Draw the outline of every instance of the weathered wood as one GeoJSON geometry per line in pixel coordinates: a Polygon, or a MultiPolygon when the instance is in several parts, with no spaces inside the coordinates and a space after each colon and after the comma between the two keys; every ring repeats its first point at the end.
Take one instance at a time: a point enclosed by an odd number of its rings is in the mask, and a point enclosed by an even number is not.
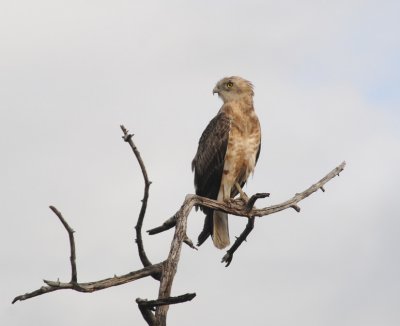
{"type": "Polygon", "coordinates": [[[69,225],[60,212],[53,206],[49,206],[50,209],[54,212],[61,222],[66,230],[69,236],[70,250],[71,275],[71,279],[70,283],[77,283],[77,276],[76,257],[76,253],[74,235],[74,231],[69,225]]]}
{"type": "MultiPolygon", "coordinates": [[[[176,215],[177,219],[177,223],[175,229],[175,233],[171,245],[169,254],[167,260],[164,262],[162,278],[160,282],[159,294],[158,299],[170,298],[173,281],[176,273],[181,251],[183,241],[187,238],[186,232],[187,226],[187,218],[194,204],[190,196],[187,196],[181,208],[176,215]]],[[[164,306],[157,307],[155,315],[157,326],[166,326],[166,319],[169,307],[168,305],[162,305],[164,306]]]]}
{"type": "MultiPolygon", "coordinates": [[[[148,174],[144,163],[139,151],[134,143],[132,139],[133,134],[129,134],[129,131],[121,124],[121,129],[124,135],[122,137],[124,141],[128,143],[131,148],[140,167],[144,181],[144,192],[141,207],[135,228],[136,232],[136,242],[137,244],[139,257],[144,267],[150,266],[151,263],[146,254],[143,243],[142,232],[141,234],[144,219],[146,212],[149,195],[149,190],[151,183],[148,177],[148,174]]],[[[156,280],[160,280],[161,274],[153,275],[156,280]]]]}
{"type": "Polygon", "coordinates": [[[157,263],[139,270],[130,272],[126,274],[120,276],[116,276],[98,281],[82,283],[76,283],[44,280],[47,286],[43,286],[37,290],[15,297],[12,302],[13,303],[35,297],[40,295],[59,290],[64,290],[68,289],[73,290],[80,292],[90,293],[93,292],[124,284],[135,281],[139,279],[153,275],[155,273],[160,273],[162,268],[162,263],[157,263]]]}
{"type": "Polygon", "coordinates": [[[279,204],[258,209],[254,207],[255,200],[269,196],[265,193],[255,194],[246,202],[241,199],[235,199],[229,202],[220,202],[195,195],[186,195],[183,204],[175,215],[167,220],[162,226],[148,231],[151,234],[162,232],[175,226],[175,232],[172,240],[168,257],[165,261],[153,265],[148,258],[144,249],[141,231],[146,211],[150,184],[144,164],[139,152],[132,140],[132,136],[125,127],[121,126],[123,133],[123,138],[130,146],[140,166],[144,180],[144,195],[141,208],[136,226],[136,240],[138,248],[138,253],[144,268],[123,275],[92,282],[78,283],[77,273],[74,232],[60,213],[54,206],[50,206],[68,232],[70,245],[71,278],[70,282],[50,281],[44,280],[46,285],[34,291],[15,297],[12,303],[24,300],[54,291],[67,289],[89,293],[124,284],[146,277],[151,276],[160,282],[158,298],[153,300],[136,299],[144,320],[151,326],[165,326],[169,305],[188,301],[193,299],[196,294],[188,294],[176,297],[171,297],[172,286],[177,270],[183,242],[196,249],[186,233],[187,227],[187,220],[192,209],[196,206],[201,206],[223,211],[229,214],[249,218],[248,223],[244,231],[224,257],[222,261],[229,265],[232,260],[233,254],[246,238],[253,228],[255,217],[266,216],[290,208],[300,211],[298,203],[319,189],[325,192],[324,185],[342,171],[345,166],[345,161],[316,183],[300,193],[296,194],[290,199],[279,204]],[[155,313],[151,312],[155,307],[155,313]]]}

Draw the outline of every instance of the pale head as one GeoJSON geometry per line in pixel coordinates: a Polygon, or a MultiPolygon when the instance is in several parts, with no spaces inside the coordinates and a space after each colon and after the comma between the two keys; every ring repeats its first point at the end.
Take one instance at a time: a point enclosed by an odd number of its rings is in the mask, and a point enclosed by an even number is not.
{"type": "Polygon", "coordinates": [[[233,77],[228,77],[224,78],[218,82],[213,90],[213,94],[217,93],[224,103],[231,101],[239,100],[245,98],[251,100],[254,95],[252,83],[240,77],[236,76],[231,76],[233,77]]]}

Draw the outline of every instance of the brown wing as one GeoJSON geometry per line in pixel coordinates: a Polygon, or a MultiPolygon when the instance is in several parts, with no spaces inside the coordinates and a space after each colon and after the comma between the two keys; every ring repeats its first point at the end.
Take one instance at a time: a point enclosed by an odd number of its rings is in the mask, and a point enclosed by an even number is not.
{"type": "Polygon", "coordinates": [[[224,113],[220,113],[212,119],[203,133],[200,139],[197,152],[192,162],[192,169],[194,172],[194,182],[197,195],[213,199],[217,199],[218,192],[220,187],[224,164],[224,160],[227,148],[230,128],[230,120],[224,113]]]}
{"type": "MultiPolygon", "coordinates": [[[[222,177],[225,156],[228,144],[230,128],[230,119],[224,113],[220,113],[212,119],[204,131],[200,139],[197,152],[192,162],[192,169],[194,172],[194,182],[197,195],[213,199],[217,199],[222,177]]],[[[198,245],[201,245],[212,233],[213,222],[212,218],[213,214],[213,209],[201,208],[206,215],[203,229],[198,238],[198,245]]]]}

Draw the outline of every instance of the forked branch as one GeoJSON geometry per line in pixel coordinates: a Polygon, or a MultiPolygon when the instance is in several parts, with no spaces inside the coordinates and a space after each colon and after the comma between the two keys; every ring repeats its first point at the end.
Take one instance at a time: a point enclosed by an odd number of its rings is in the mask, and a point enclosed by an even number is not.
{"type": "Polygon", "coordinates": [[[59,290],[66,290],[66,289],[89,293],[124,284],[149,276],[160,274],[162,270],[163,263],[154,264],[139,270],[130,272],[126,274],[91,282],[81,283],[77,283],[77,273],[75,249],[74,232],[62,215],[54,206],[50,206],[50,209],[56,214],[68,233],[69,237],[70,248],[71,274],[72,274],[70,282],[66,282],[43,280],[46,285],[34,291],[15,297],[12,302],[13,303],[35,297],[40,295],[59,290]]]}
{"type": "Polygon", "coordinates": [[[144,249],[141,232],[148,201],[150,183],[145,166],[138,150],[132,140],[132,136],[125,127],[121,126],[124,141],[129,144],[140,166],[144,180],[144,194],[140,211],[135,229],[139,256],[144,268],[122,275],[91,282],[79,283],[77,271],[74,232],[62,215],[53,205],[49,207],[56,215],[68,233],[70,246],[71,280],[66,282],[44,280],[46,285],[34,291],[15,297],[12,303],[24,300],[54,291],[66,289],[89,293],[134,281],[146,277],[151,276],[160,282],[158,298],[154,300],[137,299],[137,303],[141,313],[148,325],[165,326],[169,305],[189,301],[195,297],[195,292],[175,297],[171,296],[171,291],[174,278],[177,271],[182,246],[183,242],[196,249],[186,233],[188,217],[194,206],[201,206],[223,211],[232,215],[248,217],[248,222],[246,228],[227,252],[222,260],[227,266],[231,263],[234,253],[245,240],[253,229],[255,217],[266,216],[290,208],[300,211],[298,203],[319,189],[325,192],[324,185],[341,172],[345,166],[345,161],[320,180],[302,192],[296,194],[290,199],[279,204],[258,209],[254,207],[256,200],[266,197],[270,194],[262,193],[255,194],[246,202],[240,199],[235,199],[227,203],[213,200],[195,195],[187,195],[180,209],[160,226],[148,231],[150,235],[159,233],[175,227],[175,231],[170,248],[168,258],[164,261],[153,265],[148,258],[144,249]]]}
{"type": "MultiPolygon", "coordinates": [[[[292,207],[296,212],[300,212],[299,202],[306,198],[319,189],[324,189],[323,186],[332,179],[343,171],[346,165],[346,161],[342,163],[317,182],[302,192],[296,194],[290,199],[279,204],[258,209],[253,206],[257,199],[268,197],[268,193],[258,193],[252,196],[246,204],[242,199],[234,199],[229,202],[220,202],[207,198],[195,195],[187,195],[181,208],[174,216],[180,218],[169,219],[161,226],[152,229],[146,232],[153,234],[162,232],[174,226],[182,217],[186,220],[191,210],[194,206],[201,206],[223,211],[232,215],[241,216],[249,218],[267,216],[292,207]]],[[[235,242],[233,246],[228,251],[221,261],[227,263],[226,267],[231,263],[233,254],[244,241],[253,228],[254,222],[249,222],[242,234],[235,242]]]]}

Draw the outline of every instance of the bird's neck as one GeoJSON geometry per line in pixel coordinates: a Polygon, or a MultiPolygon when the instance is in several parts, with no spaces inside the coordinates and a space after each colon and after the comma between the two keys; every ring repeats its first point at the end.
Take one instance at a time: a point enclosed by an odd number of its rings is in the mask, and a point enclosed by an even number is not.
{"type": "Polygon", "coordinates": [[[245,97],[244,96],[237,99],[227,101],[226,100],[221,108],[221,110],[229,115],[237,113],[244,114],[248,114],[254,111],[253,103],[253,99],[250,95],[245,97]]]}

